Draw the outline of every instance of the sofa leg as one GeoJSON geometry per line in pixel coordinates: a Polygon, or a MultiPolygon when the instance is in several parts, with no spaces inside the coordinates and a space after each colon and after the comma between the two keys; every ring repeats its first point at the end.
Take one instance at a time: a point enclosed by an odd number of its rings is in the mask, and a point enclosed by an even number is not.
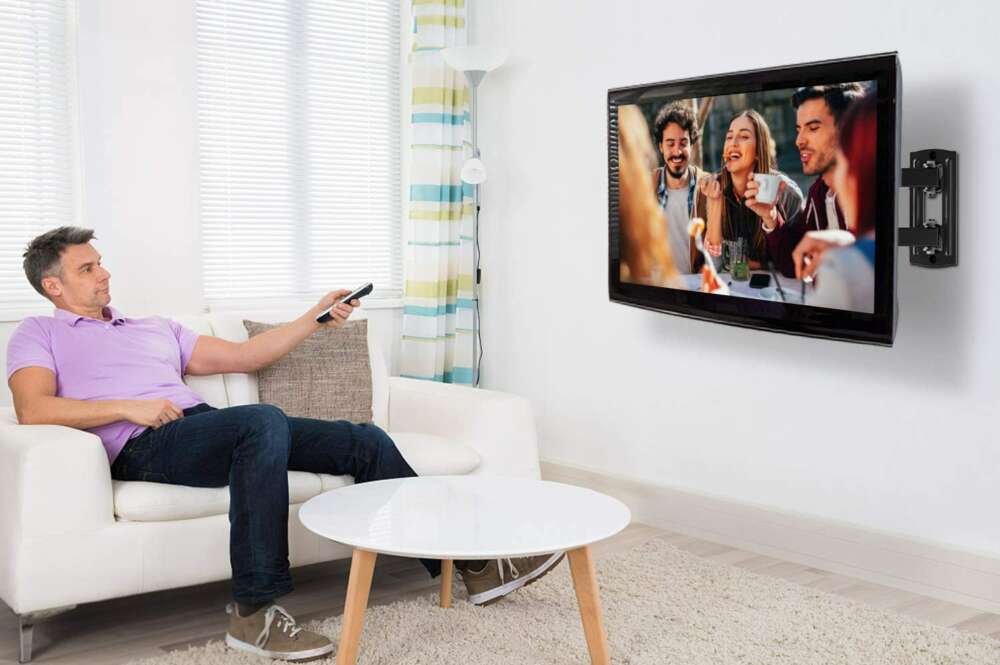
{"type": "Polygon", "coordinates": [[[26,613],[18,615],[19,633],[19,663],[27,663],[31,661],[32,655],[32,650],[33,630],[36,620],[52,617],[76,608],[76,605],[73,605],[26,613]]]}
{"type": "Polygon", "coordinates": [[[19,616],[19,663],[27,663],[31,661],[32,653],[33,624],[23,616],[19,616]]]}

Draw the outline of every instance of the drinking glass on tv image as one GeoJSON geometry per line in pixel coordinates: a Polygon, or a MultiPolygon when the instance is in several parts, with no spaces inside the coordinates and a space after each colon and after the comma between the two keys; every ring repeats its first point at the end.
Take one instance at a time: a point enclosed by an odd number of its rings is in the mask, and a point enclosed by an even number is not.
{"type": "Polygon", "coordinates": [[[869,80],[680,99],[650,97],[617,107],[619,279],[625,283],[872,314],[874,310],[877,177],[877,83],[869,80]]]}

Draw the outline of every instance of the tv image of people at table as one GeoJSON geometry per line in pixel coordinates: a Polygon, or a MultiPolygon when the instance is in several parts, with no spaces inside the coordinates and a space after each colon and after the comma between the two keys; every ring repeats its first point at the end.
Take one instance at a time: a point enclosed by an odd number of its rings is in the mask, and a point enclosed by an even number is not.
{"type": "Polygon", "coordinates": [[[874,311],[877,111],[875,81],[841,83],[681,100],[650,101],[618,106],[620,281],[629,283],[870,313],[874,311]]]}

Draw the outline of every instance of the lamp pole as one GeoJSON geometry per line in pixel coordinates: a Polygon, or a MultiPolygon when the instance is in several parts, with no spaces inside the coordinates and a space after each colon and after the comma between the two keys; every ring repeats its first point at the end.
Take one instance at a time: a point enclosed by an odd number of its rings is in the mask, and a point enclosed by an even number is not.
{"type": "Polygon", "coordinates": [[[472,143],[473,158],[466,160],[462,167],[462,182],[473,185],[473,227],[472,231],[473,253],[472,296],[473,303],[472,322],[472,385],[479,387],[481,368],[479,359],[481,351],[480,338],[480,279],[479,222],[481,202],[480,184],[486,180],[486,169],[481,160],[478,142],[478,87],[487,73],[501,65],[507,57],[506,49],[481,46],[463,46],[442,49],[442,56],[446,64],[455,70],[463,73],[471,91],[470,104],[472,143]]]}
{"type": "MultiPolygon", "coordinates": [[[[472,376],[472,385],[478,388],[480,376],[479,343],[480,319],[480,285],[479,226],[480,204],[480,183],[475,183],[474,188],[473,233],[473,272],[472,276],[473,306],[473,317],[472,376]]],[[[470,82],[474,81],[471,86],[471,109],[473,157],[479,159],[480,155],[478,139],[477,92],[479,82],[486,73],[482,71],[480,76],[474,79],[469,77],[470,82]]]]}

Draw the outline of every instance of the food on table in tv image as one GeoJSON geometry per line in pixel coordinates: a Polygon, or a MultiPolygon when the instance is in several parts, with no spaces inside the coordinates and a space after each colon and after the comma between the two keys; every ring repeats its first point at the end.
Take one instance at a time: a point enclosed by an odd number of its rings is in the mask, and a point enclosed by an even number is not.
{"type": "Polygon", "coordinates": [[[686,99],[652,97],[618,107],[618,202],[621,282],[866,313],[874,311],[877,126],[876,81],[856,81],[686,99]]]}

